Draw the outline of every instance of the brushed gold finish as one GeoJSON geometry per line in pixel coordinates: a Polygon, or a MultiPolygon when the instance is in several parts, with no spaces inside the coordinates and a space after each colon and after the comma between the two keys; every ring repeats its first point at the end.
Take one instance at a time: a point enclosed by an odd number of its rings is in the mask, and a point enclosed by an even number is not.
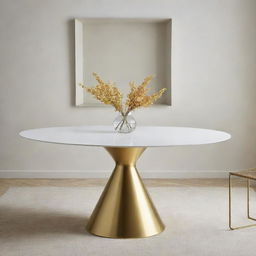
{"type": "Polygon", "coordinates": [[[139,175],[136,168],[136,162],[145,149],[140,147],[124,148],[107,147],[105,148],[110,154],[116,163],[115,168],[97,204],[91,216],[86,229],[91,233],[98,236],[113,238],[141,238],[156,235],[164,230],[164,225],[161,220],[139,175]]]}
{"type": "Polygon", "coordinates": [[[231,192],[232,184],[231,179],[232,175],[235,176],[242,178],[246,178],[247,180],[247,217],[248,219],[256,221],[256,219],[250,216],[250,179],[256,180],[255,170],[254,173],[246,171],[244,172],[230,172],[229,175],[229,226],[230,230],[234,230],[246,228],[256,226],[256,224],[253,224],[235,227],[232,226],[232,190],[231,192]]]}
{"type": "Polygon", "coordinates": [[[236,176],[240,177],[248,179],[247,178],[254,180],[256,180],[256,168],[254,168],[252,169],[244,170],[236,172],[230,172],[230,174],[236,176]]]}

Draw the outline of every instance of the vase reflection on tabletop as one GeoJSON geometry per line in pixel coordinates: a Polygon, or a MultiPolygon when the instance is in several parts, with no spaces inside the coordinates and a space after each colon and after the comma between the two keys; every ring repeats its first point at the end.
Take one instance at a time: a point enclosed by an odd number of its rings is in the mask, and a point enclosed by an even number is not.
{"type": "Polygon", "coordinates": [[[129,133],[136,129],[136,122],[134,118],[131,113],[130,111],[128,114],[124,114],[120,113],[118,115],[113,122],[113,123],[115,130],[116,131],[120,133],[129,133]]]}

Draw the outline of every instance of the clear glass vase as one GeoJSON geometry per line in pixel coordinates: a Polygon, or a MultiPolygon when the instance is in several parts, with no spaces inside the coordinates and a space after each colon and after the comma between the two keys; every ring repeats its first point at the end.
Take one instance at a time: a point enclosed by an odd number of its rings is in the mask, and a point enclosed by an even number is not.
{"type": "Polygon", "coordinates": [[[128,114],[124,115],[120,113],[118,115],[115,119],[113,123],[115,130],[116,131],[120,133],[129,133],[136,129],[136,122],[134,118],[131,113],[130,111],[128,114]]]}

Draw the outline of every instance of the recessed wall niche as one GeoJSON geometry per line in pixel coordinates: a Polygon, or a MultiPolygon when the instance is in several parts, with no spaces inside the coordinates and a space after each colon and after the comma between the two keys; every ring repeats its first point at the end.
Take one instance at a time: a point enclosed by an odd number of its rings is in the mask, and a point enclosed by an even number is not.
{"type": "Polygon", "coordinates": [[[75,19],[75,42],[76,106],[104,106],[81,88],[78,83],[84,82],[87,85],[95,85],[96,83],[92,74],[94,72],[98,73],[104,81],[114,81],[118,87],[126,94],[129,89],[129,82],[132,81],[139,83],[148,75],[153,75],[154,78],[150,85],[151,93],[164,87],[168,89],[165,95],[154,105],[171,106],[171,19],[141,18],[84,18],[82,19],[75,19]]]}

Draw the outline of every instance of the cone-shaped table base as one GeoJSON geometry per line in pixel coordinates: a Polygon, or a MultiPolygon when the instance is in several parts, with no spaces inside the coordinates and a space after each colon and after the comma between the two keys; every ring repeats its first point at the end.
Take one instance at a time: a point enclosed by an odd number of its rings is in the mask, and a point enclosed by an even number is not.
{"type": "Polygon", "coordinates": [[[136,161],[146,148],[121,148],[107,147],[106,149],[111,155],[116,162],[116,166],[98,202],[92,214],[87,227],[89,232],[95,235],[112,238],[141,238],[156,235],[164,230],[164,226],[151,200],[135,167],[136,161]]]}

